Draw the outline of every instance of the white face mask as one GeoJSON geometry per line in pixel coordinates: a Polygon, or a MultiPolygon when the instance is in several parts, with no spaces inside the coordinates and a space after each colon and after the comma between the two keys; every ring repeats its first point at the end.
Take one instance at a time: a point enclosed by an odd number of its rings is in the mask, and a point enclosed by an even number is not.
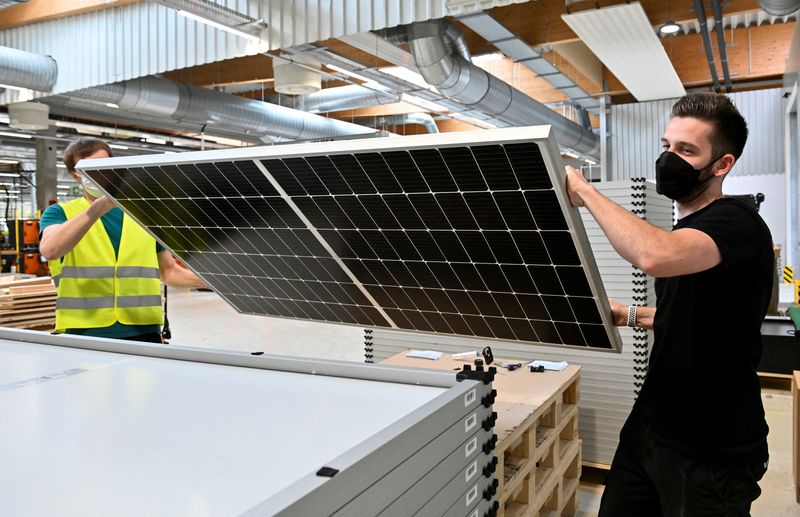
{"type": "Polygon", "coordinates": [[[94,198],[101,198],[104,194],[102,190],[101,190],[93,183],[86,177],[82,174],[80,174],[80,178],[83,189],[87,194],[94,198]]]}

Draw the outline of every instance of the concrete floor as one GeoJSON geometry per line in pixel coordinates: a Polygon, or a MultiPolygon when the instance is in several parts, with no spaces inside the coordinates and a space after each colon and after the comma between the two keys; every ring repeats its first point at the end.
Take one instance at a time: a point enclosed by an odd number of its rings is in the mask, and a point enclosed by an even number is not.
{"type": "MultiPolygon", "coordinates": [[[[263,351],[267,353],[316,357],[363,362],[363,329],[359,327],[305,322],[239,314],[214,293],[169,289],[169,318],[173,335],[172,344],[245,351],[263,351]]],[[[752,513],[753,517],[800,517],[800,505],[795,500],[791,458],[792,450],[792,400],[787,391],[764,390],[762,394],[769,427],[770,467],[761,482],[762,496],[753,504],[752,513]]],[[[579,517],[589,517],[597,514],[603,485],[581,483],[579,517]]]]}

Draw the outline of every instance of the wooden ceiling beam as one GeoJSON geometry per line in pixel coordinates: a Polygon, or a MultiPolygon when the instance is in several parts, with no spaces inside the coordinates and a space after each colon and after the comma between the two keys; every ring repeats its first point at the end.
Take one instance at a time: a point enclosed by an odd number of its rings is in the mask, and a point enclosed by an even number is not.
{"type": "Polygon", "coordinates": [[[56,19],[124,5],[136,3],[141,0],[31,0],[3,9],[0,18],[0,30],[9,29],[14,27],[56,19]]]}
{"type": "MultiPolygon", "coordinates": [[[[557,0],[542,0],[493,8],[488,11],[493,17],[510,31],[535,47],[579,40],[577,36],[560,17],[568,12],[564,2],[557,0]]],[[[680,23],[696,20],[692,0],[673,0],[669,2],[661,0],[639,0],[653,25],[658,26],[671,19],[680,23]]],[[[761,10],[757,0],[727,0],[724,6],[724,16],[761,10]]],[[[460,25],[465,34],[470,49],[474,55],[498,51],[493,46],[462,25],[460,25]]],[[[624,0],[592,0],[575,3],[570,6],[570,12],[574,13],[579,11],[628,3],[624,0]]]]}
{"type": "MultiPolygon", "coordinates": [[[[796,22],[759,26],[725,31],[728,62],[731,79],[736,82],[770,79],[782,76],[786,68],[786,60],[790,49],[796,22]]],[[[661,39],[666,51],[682,83],[689,87],[711,84],[711,78],[701,36],[697,34],[691,34],[661,39]]],[[[608,70],[604,70],[604,77],[608,84],[608,94],[615,95],[626,92],[625,87],[608,70]]],[[[714,39],[715,60],[719,77],[722,81],[721,63],[714,39]]]]}

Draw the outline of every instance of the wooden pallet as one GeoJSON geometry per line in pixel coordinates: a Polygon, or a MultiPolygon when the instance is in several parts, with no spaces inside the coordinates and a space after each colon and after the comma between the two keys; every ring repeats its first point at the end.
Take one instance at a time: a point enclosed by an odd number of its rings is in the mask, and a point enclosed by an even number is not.
{"type": "Polygon", "coordinates": [[[498,459],[498,472],[504,472],[498,491],[498,500],[501,504],[498,516],[516,517],[546,515],[574,515],[577,511],[577,491],[581,470],[581,442],[578,437],[578,407],[580,378],[576,375],[544,403],[537,408],[515,429],[505,439],[501,439],[495,449],[495,454],[498,459]]]}
{"type": "Polygon", "coordinates": [[[56,289],[50,277],[22,278],[11,276],[0,277],[0,326],[40,330],[52,330],[55,323],[55,313],[56,289]]]}
{"type": "MultiPolygon", "coordinates": [[[[578,487],[581,470],[581,441],[578,436],[578,410],[580,383],[580,366],[572,365],[560,372],[531,373],[526,367],[511,372],[499,367],[493,385],[498,394],[492,408],[498,415],[494,429],[497,439],[494,453],[498,461],[494,477],[500,482],[495,496],[500,505],[497,515],[503,517],[571,516],[578,512],[578,487]]],[[[467,363],[454,361],[449,354],[437,361],[406,358],[404,352],[382,361],[386,364],[454,370],[467,363]]]]}

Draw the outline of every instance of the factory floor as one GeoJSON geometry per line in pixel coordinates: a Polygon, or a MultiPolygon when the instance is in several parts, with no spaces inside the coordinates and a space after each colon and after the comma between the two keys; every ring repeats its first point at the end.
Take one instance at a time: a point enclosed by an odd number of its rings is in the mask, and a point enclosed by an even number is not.
{"type": "MultiPolygon", "coordinates": [[[[244,315],[239,314],[215,293],[170,289],[168,316],[173,336],[171,344],[245,351],[262,351],[267,353],[316,357],[363,362],[363,330],[359,328],[244,315]]],[[[769,428],[770,467],[760,484],[763,495],[753,504],[752,513],[754,517],[787,517],[800,515],[800,504],[796,503],[792,469],[792,400],[788,391],[764,389],[762,393],[769,428]]],[[[579,517],[589,517],[597,514],[603,487],[597,480],[603,478],[595,473],[590,480],[581,481],[579,517]]]]}

